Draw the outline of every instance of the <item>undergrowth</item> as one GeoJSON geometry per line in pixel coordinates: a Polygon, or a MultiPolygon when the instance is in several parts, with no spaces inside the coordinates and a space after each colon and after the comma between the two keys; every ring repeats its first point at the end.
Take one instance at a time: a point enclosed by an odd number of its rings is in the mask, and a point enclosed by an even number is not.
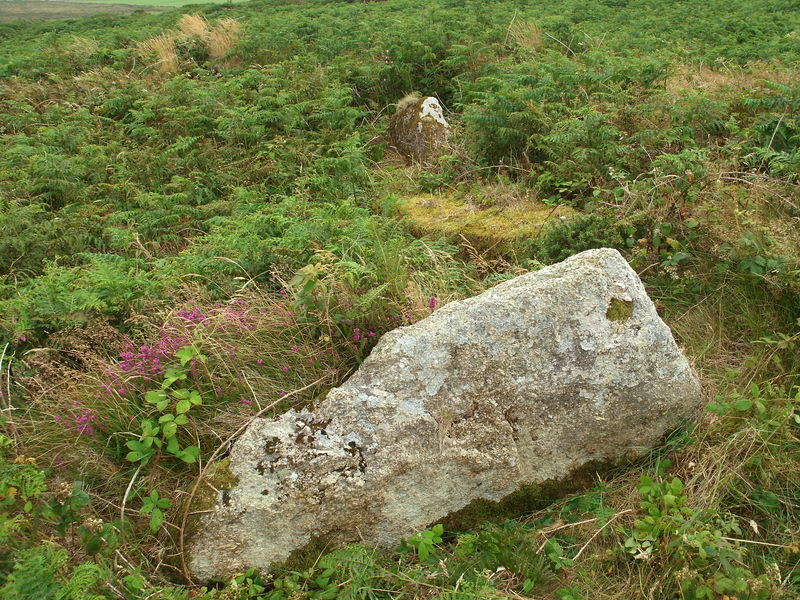
{"type": "Polygon", "coordinates": [[[0,597],[12,599],[423,599],[787,600],[800,597],[800,187],[799,14],[784,2],[560,2],[537,5],[472,1],[352,3],[256,1],[159,13],[0,26],[0,597]],[[617,247],[635,269],[702,380],[706,408],[695,424],[674,434],[637,466],[599,477],[591,488],[521,514],[490,517],[471,531],[451,531],[436,523],[393,548],[343,547],[269,574],[251,570],[203,588],[185,585],[179,553],[187,491],[208,460],[224,456],[237,432],[254,419],[315,402],[354,371],[386,331],[419,321],[449,301],[474,295],[503,280],[596,247],[617,247]],[[511,207],[546,217],[533,234],[484,236],[480,246],[460,232],[432,234],[412,226],[398,209],[401,199],[438,195],[474,215],[511,207]],[[395,102],[410,91],[438,96],[452,127],[451,146],[436,165],[405,165],[391,146],[386,128],[395,102]]]}

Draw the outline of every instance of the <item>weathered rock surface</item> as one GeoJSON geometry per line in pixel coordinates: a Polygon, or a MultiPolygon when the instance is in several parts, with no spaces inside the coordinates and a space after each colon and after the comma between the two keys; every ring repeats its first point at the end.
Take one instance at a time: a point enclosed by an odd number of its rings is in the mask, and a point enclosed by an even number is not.
{"type": "Polygon", "coordinates": [[[445,151],[449,133],[449,125],[443,115],[442,107],[435,97],[422,97],[410,96],[401,100],[398,104],[397,110],[390,120],[389,131],[392,143],[405,157],[418,163],[428,163],[433,161],[445,151]]]}
{"type": "Polygon", "coordinates": [[[274,420],[253,422],[232,449],[229,468],[238,483],[217,497],[216,510],[202,516],[189,545],[189,568],[198,579],[229,575],[250,566],[269,567],[318,537],[334,545],[353,540],[386,547],[478,499],[501,500],[524,485],[565,478],[585,464],[634,457],[659,441],[677,422],[692,415],[701,398],[698,382],[635,273],[616,250],[604,249],[584,252],[558,264],[505,282],[474,298],[448,304],[418,323],[387,333],[360,368],[344,385],[331,391],[314,411],[291,411],[274,420]]]}

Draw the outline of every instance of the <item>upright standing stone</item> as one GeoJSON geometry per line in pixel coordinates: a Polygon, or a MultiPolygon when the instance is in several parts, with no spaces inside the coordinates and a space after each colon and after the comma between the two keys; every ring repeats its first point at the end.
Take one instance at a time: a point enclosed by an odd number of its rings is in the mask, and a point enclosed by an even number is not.
{"type": "Polygon", "coordinates": [[[443,110],[438,100],[434,97],[419,97],[411,95],[398,102],[397,110],[390,120],[389,129],[392,144],[407,158],[421,164],[432,162],[445,151],[449,135],[449,126],[443,115],[443,110]]]}

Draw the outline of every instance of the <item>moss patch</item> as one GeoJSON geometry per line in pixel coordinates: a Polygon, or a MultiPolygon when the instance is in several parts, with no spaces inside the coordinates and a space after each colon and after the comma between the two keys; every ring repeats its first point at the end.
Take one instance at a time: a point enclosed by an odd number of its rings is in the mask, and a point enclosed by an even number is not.
{"type": "Polygon", "coordinates": [[[240,480],[231,473],[229,468],[230,458],[225,458],[209,466],[203,481],[199,484],[190,505],[190,515],[187,521],[187,538],[191,537],[197,530],[200,523],[201,514],[192,515],[191,513],[214,510],[218,502],[218,490],[224,494],[234,488],[240,480]]]}
{"type": "Polygon", "coordinates": [[[325,538],[317,536],[312,536],[309,542],[304,546],[293,551],[285,561],[273,565],[270,570],[275,572],[288,571],[303,571],[314,566],[319,561],[320,557],[342,545],[343,544],[335,545],[325,538]]]}
{"type": "Polygon", "coordinates": [[[401,199],[398,205],[402,214],[410,221],[412,226],[419,234],[456,238],[461,234],[478,248],[488,248],[517,240],[537,236],[545,222],[573,215],[575,211],[567,207],[553,207],[541,202],[534,200],[503,206],[478,207],[452,195],[440,194],[422,194],[401,199]]]}
{"type": "Polygon", "coordinates": [[[607,319],[614,321],[623,321],[629,319],[633,313],[633,302],[616,298],[612,298],[607,309],[606,314],[607,319]]]}
{"type": "Polygon", "coordinates": [[[596,480],[597,474],[604,474],[628,462],[623,460],[617,463],[604,463],[596,462],[585,465],[572,473],[567,478],[556,480],[549,480],[537,485],[528,485],[498,501],[479,499],[473,501],[464,508],[449,515],[440,521],[444,526],[446,531],[465,531],[487,522],[495,522],[519,517],[543,509],[557,500],[577,491],[590,487],[596,480]]]}

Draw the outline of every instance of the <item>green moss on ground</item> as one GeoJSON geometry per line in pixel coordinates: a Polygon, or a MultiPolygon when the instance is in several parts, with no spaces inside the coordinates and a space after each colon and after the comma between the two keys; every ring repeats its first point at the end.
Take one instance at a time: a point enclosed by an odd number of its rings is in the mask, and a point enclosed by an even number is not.
{"type": "Polygon", "coordinates": [[[474,246],[481,249],[501,246],[517,240],[536,236],[546,222],[574,215],[574,210],[564,206],[550,206],[542,202],[531,200],[506,206],[478,207],[452,195],[444,194],[423,194],[402,198],[398,204],[400,211],[408,220],[411,226],[418,234],[428,236],[442,236],[456,240],[461,234],[474,246]]]}

